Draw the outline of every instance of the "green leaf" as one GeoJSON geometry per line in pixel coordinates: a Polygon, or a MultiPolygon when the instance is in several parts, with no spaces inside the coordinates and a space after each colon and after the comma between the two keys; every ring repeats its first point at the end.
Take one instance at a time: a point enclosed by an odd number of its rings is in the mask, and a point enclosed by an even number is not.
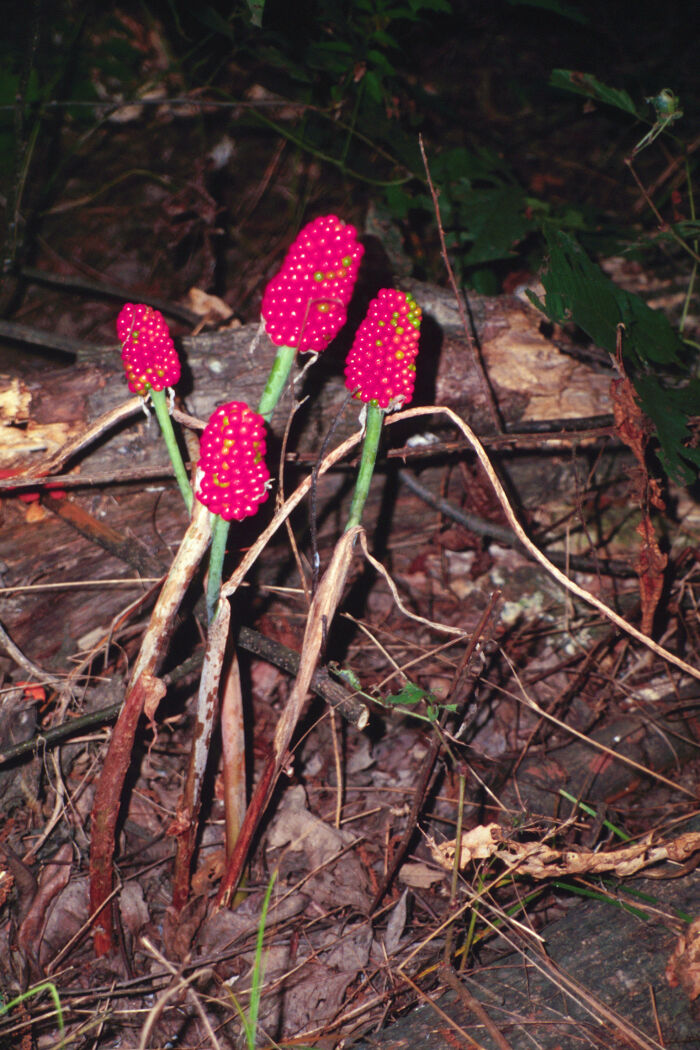
{"type": "Polygon", "coordinates": [[[197,11],[196,4],[192,11],[198,19],[207,27],[217,33],[230,39],[233,43],[237,43],[233,27],[216,9],[209,5],[197,11]]]}
{"type": "Polygon", "coordinates": [[[392,705],[413,706],[423,701],[435,703],[436,699],[434,695],[412,682],[407,682],[400,693],[387,696],[384,702],[392,705]]]}
{"type": "MultiPolygon", "coordinates": [[[[19,86],[19,75],[11,72],[7,68],[0,67],[0,105],[7,108],[11,113],[16,103],[19,86]]],[[[41,96],[41,92],[37,70],[33,68],[30,72],[23,102],[27,104],[37,102],[41,96]]]]}
{"type": "Polygon", "coordinates": [[[700,467],[700,449],[687,446],[692,437],[689,431],[689,415],[697,415],[700,404],[700,380],[694,379],[682,388],[667,389],[656,376],[644,375],[635,378],[634,383],[643,410],[654,424],[660,445],[659,457],[669,476],[682,484],[690,484],[696,481],[700,467]]]}
{"type": "Polygon", "coordinates": [[[549,83],[551,86],[582,95],[613,106],[638,118],[643,119],[630,96],[625,90],[610,88],[599,81],[593,75],[564,69],[556,69],[551,72],[549,83]]]}
{"type": "Polygon", "coordinates": [[[459,211],[459,220],[469,238],[473,241],[469,251],[461,260],[462,265],[474,265],[505,258],[512,254],[514,248],[530,230],[532,224],[526,216],[524,192],[517,186],[502,186],[494,189],[475,189],[463,202],[459,211]]]}
{"type": "Polygon", "coordinates": [[[376,29],[372,35],[372,42],[376,45],[380,45],[389,48],[393,48],[395,49],[400,47],[398,40],[392,35],[381,29],[376,29]]]}
{"type": "Polygon", "coordinates": [[[363,83],[368,96],[377,103],[381,102],[383,97],[383,93],[380,79],[374,72],[368,71],[363,78],[363,83]]]}
{"type": "Polygon", "coordinates": [[[617,326],[624,323],[623,355],[630,366],[631,379],[640,399],[641,406],[654,424],[660,445],[660,458],[668,475],[685,485],[695,479],[700,462],[700,449],[690,447],[689,416],[698,414],[700,403],[700,379],[675,388],[666,387],[657,373],[659,365],[664,365],[677,374],[686,356],[685,347],[664,314],[652,309],[639,297],[616,286],[587,256],[573,238],[561,231],[547,235],[549,251],[548,267],[542,277],[545,294],[544,302],[528,292],[530,300],[555,323],[573,321],[599,346],[613,354],[616,348],[617,326]]]}
{"type": "MultiPolygon", "coordinates": [[[[394,218],[400,220],[406,218],[411,209],[415,207],[414,195],[407,192],[402,186],[389,186],[384,191],[384,195],[387,206],[394,218]]],[[[425,198],[427,207],[427,198],[425,198]]]]}
{"type": "Polygon", "coordinates": [[[615,353],[618,323],[625,324],[623,347],[625,356],[632,356],[633,363],[645,365],[650,363],[679,364],[684,354],[683,344],[665,315],[648,307],[640,297],[617,287],[588,257],[574,239],[562,231],[547,234],[549,262],[542,279],[546,294],[544,303],[528,292],[531,299],[554,323],[574,322],[599,346],[611,353],[615,353]]]}
{"type": "Polygon", "coordinates": [[[385,75],[389,76],[396,73],[395,67],[391,64],[383,53],[374,49],[370,49],[367,54],[367,58],[373,65],[375,69],[385,75]]]}
{"type": "Polygon", "coordinates": [[[409,0],[411,9],[416,12],[421,11],[431,11],[441,13],[452,13],[452,5],[450,0],[409,0]]]}
{"type": "Polygon", "coordinates": [[[454,713],[457,711],[457,704],[451,704],[440,705],[434,704],[428,704],[426,711],[426,715],[431,722],[437,721],[443,711],[454,713]]]}

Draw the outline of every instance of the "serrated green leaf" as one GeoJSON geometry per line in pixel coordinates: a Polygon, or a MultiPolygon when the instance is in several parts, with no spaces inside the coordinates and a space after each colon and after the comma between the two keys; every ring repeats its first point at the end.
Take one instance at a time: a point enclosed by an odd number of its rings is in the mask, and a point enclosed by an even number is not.
{"type": "Polygon", "coordinates": [[[524,191],[515,186],[503,186],[493,189],[476,189],[464,200],[460,209],[460,220],[473,243],[467,254],[462,260],[462,264],[471,266],[505,258],[512,254],[514,248],[531,229],[531,223],[526,214],[524,191]]]}
{"type": "Polygon", "coordinates": [[[374,72],[368,71],[363,78],[363,83],[368,96],[374,101],[378,103],[382,101],[383,95],[381,82],[378,76],[374,72]]]}
{"type": "Polygon", "coordinates": [[[383,46],[389,48],[398,48],[400,45],[396,38],[392,35],[381,29],[376,29],[372,35],[372,40],[374,44],[383,46]]]}
{"type": "MultiPolygon", "coordinates": [[[[384,195],[387,206],[393,218],[401,220],[405,219],[411,209],[416,207],[416,202],[413,195],[407,192],[403,187],[397,186],[389,186],[384,191],[384,195]]],[[[426,196],[425,201],[425,206],[428,207],[428,200],[426,196]]]]}
{"type": "Polygon", "coordinates": [[[565,69],[556,69],[551,72],[549,83],[551,86],[572,92],[611,105],[642,120],[642,117],[629,94],[625,90],[611,88],[601,82],[593,75],[565,69]]]}
{"type": "Polygon", "coordinates": [[[549,259],[547,269],[542,278],[545,294],[544,302],[530,293],[530,300],[555,323],[571,321],[580,327],[598,346],[615,353],[618,324],[624,324],[623,355],[630,365],[631,379],[639,396],[642,408],[653,422],[660,445],[660,457],[670,477],[687,484],[695,478],[700,461],[700,450],[688,447],[690,437],[688,415],[697,414],[700,403],[700,381],[696,380],[674,389],[666,387],[656,373],[659,365],[669,366],[677,372],[685,357],[685,347],[664,314],[652,309],[639,297],[616,286],[587,256],[573,238],[561,231],[548,235],[549,259]]]}
{"type": "Polygon", "coordinates": [[[682,388],[668,390],[656,376],[643,375],[636,378],[634,383],[642,409],[654,424],[660,447],[659,455],[667,475],[683,485],[696,482],[700,465],[700,449],[687,446],[691,437],[688,415],[697,415],[700,404],[700,380],[693,380],[682,388]]]}
{"type": "Polygon", "coordinates": [[[210,5],[208,5],[198,10],[194,7],[193,12],[198,19],[207,27],[236,43],[236,39],[233,27],[217,10],[210,5]]]}
{"type": "Polygon", "coordinates": [[[549,258],[547,269],[542,278],[545,294],[544,303],[531,299],[555,324],[570,320],[583,330],[597,345],[611,353],[615,353],[618,323],[625,324],[623,351],[636,365],[654,363],[671,365],[678,364],[683,355],[683,344],[665,315],[648,307],[641,298],[616,286],[586,254],[574,239],[562,231],[547,235],[549,258]]]}

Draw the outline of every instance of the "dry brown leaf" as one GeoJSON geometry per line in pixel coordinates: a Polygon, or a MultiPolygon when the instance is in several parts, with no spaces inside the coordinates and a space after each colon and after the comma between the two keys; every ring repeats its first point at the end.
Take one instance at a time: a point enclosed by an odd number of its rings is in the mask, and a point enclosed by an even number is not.
{"type": "MultiPolygon", "coordinates": [[[[631,845],[604,852],[576,849],[559,850],[538,842],[520,843],[503,839],[503,830],[496,823],[471,829],[462,836],[461,860],[460,868],[474,860],[496,857],[518,872],[539,879],[586,873],[612,872],[621,877],[632,875],[647,867],[666,861],[684,862],[700,849],[700,833],[688,832],[667,843],[653,844],[653,833],[631,845]]],[[[450,870],[454,860],[455,842],[437,844],[428,840],[434,858],[445,870],[450,870]]]]}
{"type": "Polygon", "coordinates": [[[46,923],[49,906],[54,899],[67,884],[71,874],[72,848],[71,843],[64,843],[58,850],[50,862],[46,864],[40,875],[36,894],[29,910],[20,926],[17,937],[18,946],[34,964],[39,972],[38,957],[46,923]]]}
{"type": "Polygon", "coordinates": [[[684,934],[680,936],[675,948],[666,968],[666,977],[669,983],[673,987],[680,985],[692,1002],[700,996],[700,919],[696,919],[684,934]]]}
{"type": "Polygon", "coordinates": [[[225,869],[225,850],[221,848],[208,853],[192,877],[191,884],[192,893],[196,896],[206,896],[213,886],[219,883],[225,869]]]}
{"type": "Polygon", "coordinates": [[[408,862],[401,866],[398,877],[403,884],[418,889],[427,889],[437,882],[443,880],[445,876],[443,871],[437,871],[425,864],[418,862],[408,862]]]}
{"type": "Polygon", "coordinates": [[[204,320],[211,323],[230,320],[233,315],[233,311],[229,305],[219,297],[209,294],[196,287],[191,287],[188,292],[187,299],[187,307],[204,320]]]}
{"type": "Polygon", "coordinates": [[[343,1004],[348,987],[367,966],[373,939],[372,928],[366,924],[361,924],[348,931],[339,939],[334,931],[325,931],[320,937],[312,939],[308,947],[307,961],[300,967],[297,975],[288,979],[284,992],[283,1016],[284,1020],[284,1037],[288,1038],[310,1029],[322,1028],[338,1015],[343,1004]]]}
{"type": "Polygon", "coordinates": [[[178,960],[183,960],[190,955],[194,940],[204,920],[207,910],[207,896],[192,896],[184,908],[178,911],[171,907],[166,909],[163,921],[163,943],[169,957],[178,960]]]}
{"type": "MultiPolygon", "coordinates": [[[[495,854],[497,848],[502,838],[502,831],[499,825],[494,822],[484,826],[480,825],[463,833],[461,846],[460,869],[464,867],[473,860],[485,859],[495,854]]],[[[456,846],[455,841],[438,844],[428,836],[427,841],[432,854],[437,863],[447,870],[451,870],[453,866],[456,846]]]]}
{"type": "Polygon", "coordinates": [[[89,917],[88,898],[88,881],[86,877],[73,877],[58,893],[47,909],[47,916],[38,951],[41,964],[48,974],[52,971],[51,963],[65,947],[83,928],[89,917]]]}
{"type": "Polygon", "coordinates": [[[336,829],[308,811],[304,787],[299,786],[288,789],[268,833],[267,850],[287,847],[279,862],[280,872],[285,879],[304,879],[304,890],[311,893],[316,904],[327,907],[350,906],[361,911],[367,910],[370,897],[367,876],[357,856],[346,850],[354,841],[354,836],[349,832],[336,829]]]}

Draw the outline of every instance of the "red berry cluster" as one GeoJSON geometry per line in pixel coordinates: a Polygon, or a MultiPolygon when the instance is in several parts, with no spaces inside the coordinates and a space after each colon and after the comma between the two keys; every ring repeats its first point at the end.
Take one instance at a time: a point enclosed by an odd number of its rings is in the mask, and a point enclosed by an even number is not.
{"type": "Polygon", "coordinates": [[[146,305],[128,303],[121,309],[116,325],[118,338],[122,344],[122,357],[129,388],[132,392],[146,396],[151,389],[158,391],[174,386],[180,379],[180,362],[166,323],[160,312],[146,305]]]}
{"type": "Polygon", "coordinates": [[[268,498],[267,483],[270,476],[264,460],[266,449],[264,419],[242,402],[230,402],[219,407],[212,415],[202,435],[195,487],[195,495],[209,510],[227,520],[240,520],[257,512],[258,506],[268,498]]]}
{"type": "Polygon", "coordinates": [[[383,409],[397,408],[410,402],[413,395],[416,368],[414,363],[418,350],[422,311],[411,294],[392,289],[382,289],[370,305],[366,316],[359,328],[348,356],[345,369],[346,387],[363,402],[373,402],[383,409]]]}
{"type": "Polygon", "coordinates": [[[331,215],[317,218],[303,228],[291,246],[279,272],[266,287],[262,303],[262,316],[266,332],[275,345],[296,347],[302,352],[321,352],[344,325],[364,248],[357,240],[355,228],[331,215]]]}

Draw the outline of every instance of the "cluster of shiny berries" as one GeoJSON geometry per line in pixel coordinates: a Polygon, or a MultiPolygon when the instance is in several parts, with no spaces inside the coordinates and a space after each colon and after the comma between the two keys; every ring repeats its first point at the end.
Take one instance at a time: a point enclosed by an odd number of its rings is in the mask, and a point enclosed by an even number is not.
{"type": "Polygon", "coordinates": [[[264,459],[266,449],[264,420],[244,403],[235,401],[220,406],[212,415],[202,435],[200,446],[200,458],[196,474],[195,493],[201,503],[225,520],[241,520],[256,513],[259,505],[267,500],[269,475],[264,459]]]}
{"type": "Polygon", "coordinates": [[[279,273],[269,283],[264,293],[261,312],[266,332],[275,345],[295,347],[301,352],[319,352],[325,349],[346,321],[347,306],[351,298],[364,248],[357,240],[355,227],[331,215],[319,217],[303,228],[289,249],[279,273]]]}
{"type": "Polygon", "coordinates": [[[383,409],[394,409],[409,403],[412,399],[415,380],[415,360],[418,350],[422,312],[411,294],[392,289],[382,289],[370,305],[366,316],[359,328],[348,356],[345,369],[346,387],[363,402],[373,402],[383,409]]]}
{"type": "Polygon", "coordinates": [[[166,323],[160,312],[146,305],[128,303],[123,307],[118,316],[116,325],[118,338],[122,344],[122,359],[130,391],[145,396],[152,390],[159,391],[176,385],[180,377],[180,362],[166,323]]]}

